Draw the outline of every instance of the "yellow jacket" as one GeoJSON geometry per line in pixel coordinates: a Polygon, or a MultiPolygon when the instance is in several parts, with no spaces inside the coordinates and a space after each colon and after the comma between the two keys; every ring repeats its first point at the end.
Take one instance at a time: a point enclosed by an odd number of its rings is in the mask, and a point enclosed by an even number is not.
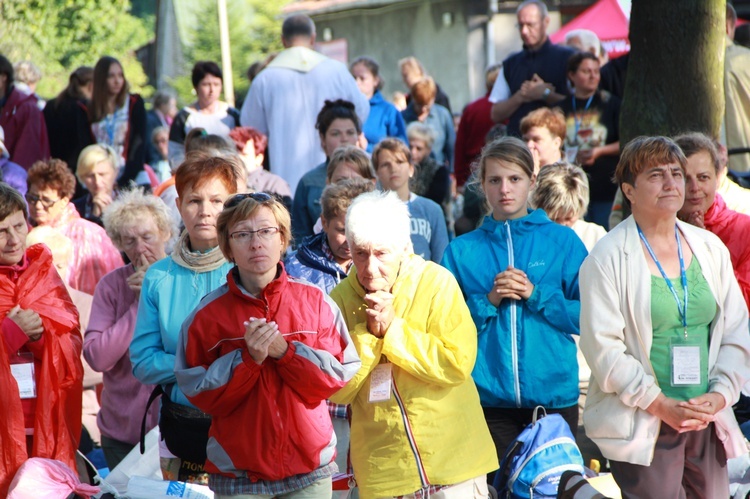
{"type": "Polygon", "coordinates": [[[330,293],[343,313],[354,344],[361,358],[362,367],[350,382],[330,399],[337,403],[352,405],[351,440],[351,460],[362,499],[405,495],[429,485],[453,485],[498,469],[497,455],[480,406],[478,393],[471,376],[477,349],[476,329],[455,278],[449,271],[416,255],[409,255],[404,258],[392,289],[395,318],[382,340],[367,331],[364,296],[366,292],[359,283],[355,269],[330,293]],[[378,364],[391,363],[393,381],[389,401],[369,403],[371,373],[378,364]]]}

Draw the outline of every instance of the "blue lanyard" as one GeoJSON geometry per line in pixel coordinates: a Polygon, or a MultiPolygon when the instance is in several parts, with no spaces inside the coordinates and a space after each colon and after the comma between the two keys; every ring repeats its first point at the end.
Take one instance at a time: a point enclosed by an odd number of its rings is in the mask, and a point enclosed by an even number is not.
{"type": "MultiPolygon", "coordinates": [[[[576,108],[576,98],[574,94],[572,97],[572,107],[574,116],[575,132],[574,136],[577,142],[577,138],[581,123],[582,123],[582,119],[579,119],[576,108]]],[[[587,111],[591,104],[595,94],[592,94],[588,99],[583,110],[583,112],[587,111]]]]}
{"type": "Polygon", "coordinates": [[[657,266],[675,300],[681,317],[684,330],[684,336],[686,340],[688,335],[687,328],[687,322],[686,315],[688,303],[688,288],[687,279],[682,249],[677,225],[675,225],[675,237],[677,242],[680,267],[680,274],[684,295],[684,309],[681,304],[676,291],[671,281],[667,276],[646,238],[639,226],[636,224],[639,235],[650,255],[657,266]]]}

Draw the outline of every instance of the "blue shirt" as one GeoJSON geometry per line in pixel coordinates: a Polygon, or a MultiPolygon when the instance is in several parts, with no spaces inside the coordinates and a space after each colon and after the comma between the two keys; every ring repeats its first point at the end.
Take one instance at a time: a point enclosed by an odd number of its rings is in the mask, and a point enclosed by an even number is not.
{"type": "Polygon", "coordinates": [[[322,211],[320,200],[323,191],[326,185],[327,175],[327,165],[328,161],[326,161],[304,174],[297,185],[293,201],[291,217],[292,217],[292,233],[294,242],[299,243],[305,238],[314,234],[314,227],[322,211]]]}
{"type": "Polygon", "coordinates": [[[431,200],[412,193],[410,199],[407,203],[410,215],[411,237],[414,253],[425,259],[438,263],[442,260],[443,254],[448,244],[447,228],[442,208],[438,204],[431,200]]]}
{"type": "Polygon", "coordinates": [[[371,153],[375,145],[383,139],[387,137],[394,137],[403,141],[408,145],[404,120],[401,114],[394,105],[384,99],[380,91],[376,90],[373,96],[370,100],[370,113],[367,120],[364,124],[363,131],[368,143],[367,148],[367,152],[371,153]]]}

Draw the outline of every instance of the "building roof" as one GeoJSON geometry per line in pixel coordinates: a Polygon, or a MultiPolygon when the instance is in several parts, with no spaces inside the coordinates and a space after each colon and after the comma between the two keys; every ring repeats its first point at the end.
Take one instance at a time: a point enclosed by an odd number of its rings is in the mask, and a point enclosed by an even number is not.
{"type": "Polygon", "coordinates": [[[284,14],[298,14],[315,15],[354,9],[378,7],[398,3],[404,3],[412,0],[299,0],[288,3],[283,9],[284,14]]]}

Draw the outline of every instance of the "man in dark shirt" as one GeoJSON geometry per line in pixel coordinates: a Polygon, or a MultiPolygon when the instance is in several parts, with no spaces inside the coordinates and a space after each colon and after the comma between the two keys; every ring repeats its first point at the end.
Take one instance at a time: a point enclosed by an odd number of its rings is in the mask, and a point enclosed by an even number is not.
{"type": "Polygon", "coordinates": [[[503,63],[503,71],[496,81],[489,99],[493,104],[491,115],[494,122],[508,121],[508,135],[519,136],[519,121],[530,112],[541,107],[553,105],[568,95],[566,80],[566,66],[568,58],[574,53],[572,49],[552,44],[546,33],[550,21],[545,3],[540,0],[526,0],[520,4],[517,10],[518,29],[524,46],[523,50],[508,57],[503,63]]]}

